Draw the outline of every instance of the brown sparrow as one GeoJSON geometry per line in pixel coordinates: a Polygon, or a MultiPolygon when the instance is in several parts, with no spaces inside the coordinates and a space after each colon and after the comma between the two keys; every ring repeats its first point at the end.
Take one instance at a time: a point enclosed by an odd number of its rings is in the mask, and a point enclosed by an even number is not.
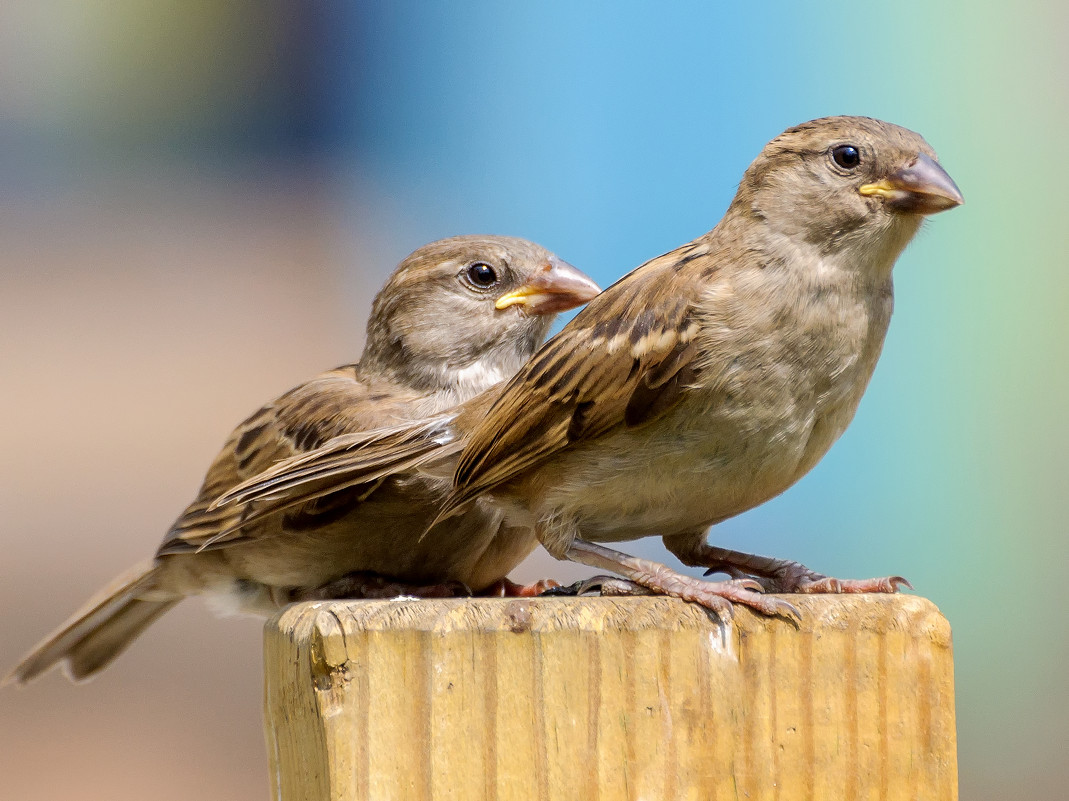
{"type": "Polygon", "coordinates": [[[927,215],[960,205],[964,199],[923,138],[901,127],[865,117],[831,117],[793,127],[771,141],[746,171],[727,213],[711,232],[634,270],[596,298],[506,384],[440,417],[353,443],[333,443],[289,468],[280,464],[266,480],[249,482],[234,495],[252,501],[274,486],[285,488],[276,505],[325,487],[314,478],[330,471],[331,481],[354,481],[364,473],[455,467],[455,486],[437,519],[443,519],[472,501],[492,498],[516,528],[531,528],[551,555],[613,571],[648,589],[699,602],[715,611],[729,613],[732,600],[767,613],[797,614],[792,605],[756,591],[894,591],[901,578],[839,582],[792,563],[712,548],[704,541],[707,528],[784,492],[815,465],[850,423],[879,356],[893,306],[892,267],[927,215]],[[658,535],[683,562],[730,573],[733,581],[706,582],[598,544],[658,535]]]}
{"type": "Polygon", "coordinates": [[[153,621],[187,595],[206,594],[244,611],[270,613],[291,600],[351,592],[375,595],[421,591],[421,586],[456,582],[480,590],[502,578],[537,545],[529,530],[514,532],[502,525],[502,513],[483,502],[420,539],[449,489],[449,482],[420,476],[370,482],[338,491],[279,515],[258,515],[255,504],[212,507],[218,495],[285,458],[308,451],[336,437],[435,415],[510,377],[540,345],[556,313],[588,301],[599,291],[591,279],[537,245],[514,237],[468,236],[439,241],[418,249],[403,261],[374,300],[361,361],[322,374],[269,403],[237,427],[209,469],[198,497],[173,524],[153,560],[116,579],[15,667],[9,678],[23,683],[65,659],[72,679],[84,679],[108,664],[153,621]]]}

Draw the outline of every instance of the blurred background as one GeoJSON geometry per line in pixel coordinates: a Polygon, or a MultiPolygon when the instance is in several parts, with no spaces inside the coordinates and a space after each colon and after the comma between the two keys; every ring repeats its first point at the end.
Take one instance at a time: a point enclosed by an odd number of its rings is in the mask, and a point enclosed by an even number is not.
{"type": "MultiPolygon", "coordinates": [[[[264,402],[314,373],[358,357],[370,298],[399,259],[424,242],[459,233],[503,233],[535,239],[607,284],[631,268],[713,227],[744,169],[766,141],[791,124],[832,113],[879,116],[922,132],[967,196],[967,206],[932,220],[896,269],[897,310],[880,367],[852,427],[816,470],[780,499],[716,529],[716,543],[796,559],[826,573],[857,577],[901,572],[940,607],[954,626],[962,798],[1058,797],[1069,781],[1066,665],[1069,635],[1061,586],[1069,560],[1063,504],[1069,492],[1069,310],[1067,157],[1066,9],[1055,2],[721,4],[467,3],[5,0],[0,11],[0,659],[2,671],[114,575],[151,553],[234,425],[264,402]]],[[[260,718],[260,625],[252,619],[218,619],[193,601],[167,616],[98,679],[75,688],[56,672],[24,690],[0,690],[0,767],[4,797],[22,799],[263,799],[269,787],[260,718]]],[[[516,573],[519,578],[575,575],[539,555],[516,573]]],[[[673,561],[651,540],[632,550],[673,561]]]]}

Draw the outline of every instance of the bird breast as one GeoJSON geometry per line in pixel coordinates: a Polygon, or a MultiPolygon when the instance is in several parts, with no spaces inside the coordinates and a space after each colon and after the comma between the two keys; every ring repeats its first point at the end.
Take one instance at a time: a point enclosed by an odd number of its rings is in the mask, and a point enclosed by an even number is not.
{"type": "Polygon", "coordinates": [[[850,422],[875,366],[889,322],[893,300],[889,275],[881,285],[859,283],[856,272],[821,262],[801,271],[767,267],[741,272],[710,287],[698,310],[700,358],[698,380],[665,416],[632,430],[620,427],[593,446],[573,450],[554,470],[565,469],[568,480],[556,483],[548,504],[576,520],[582,537],[604,541],[686,532],[712,524],[758,505],[787,489],[818,462],[850,422]]]}

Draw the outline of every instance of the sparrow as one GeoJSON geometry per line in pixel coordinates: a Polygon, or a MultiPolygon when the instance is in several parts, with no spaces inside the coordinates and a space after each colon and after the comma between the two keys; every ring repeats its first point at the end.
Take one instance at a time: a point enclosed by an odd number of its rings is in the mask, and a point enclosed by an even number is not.
{"type": "Polygon", "coordinates": [[[30,653],[7,678],[23,684],[64,660],[71,679],[87,678],[107,665],[156,619],[186,596],[204,594],[239,611],[269,615],[290,601],[348,593],[378,596],[402,594],[450,594],[452,583],[482,590],[502,578],[538,544],[529,531],[511,531],[498,510],[483,503],[421,537],[448,491],[450,482],[421,476],[374,480],[325,495],[286,514],[259,514],[255,504],[221,507],[211,505],[222,493],[282,459],[309,451],[334,438],[432,416],[496,385],[514,373],[543,341],[556,313],[589,301],[599,290],[590,278],[536,244],[511,237],[467,236],[436,241],[417,250],[403,260],[373,301],[361,360],[321,374],[272,401],[237,426],[210,467],[197,497],[175,521],[152,560],[117,578],[30,653]]]}
{"type": "Polygon", "coordinates": [[[332,481],[353,481],[368,470],[454,470],[454,487],[435,520],[490,498],[514,528],[532,529],[550,555],[610,571],[650,590],[696,602],[723,616],[736,602],[767,614],[798,616],[793,604],[760,592],[894,591],[904,578],[837,581],[795,563],[714,548],[705,541],[708,528],[777,496],[813,468],[850,423],[880,355],[893,307],[892,267],[927,215],[960,205],[964,198],[920,134],[871,118],[841,116],[819,119],[789,129],[768,143],[746,171],[723,218],[712,231],[639,267],[599,295],[504,384],[442,415],[359,442],[326,443],[322,451],[235,490],[235,496],[251,500],[282,487],[275,504],[324,488],[315,478],[329,471],[332,481]],[[602,545],[657,535],[683,563],[729,573],[727,581],[704,581],[602,545]]]}

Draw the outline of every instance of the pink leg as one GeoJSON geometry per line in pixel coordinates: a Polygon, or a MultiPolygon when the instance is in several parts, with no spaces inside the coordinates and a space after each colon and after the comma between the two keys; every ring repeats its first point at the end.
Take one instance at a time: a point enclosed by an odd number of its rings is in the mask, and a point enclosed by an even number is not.
{"type": "Polygon", "coordinates": [[[759,581],[766,592],[811,594],[826,593],[895,593],[900,586],[913,587],[905,578],[899,576],[865,579],[837,579],[820,574],[797,562],[749,554],[711,546],[702,539],[686,538],[665,538],[665,545],[687,565],[707,567],[706,575],[722,572],[736,578],[754,577],[759,581]]]}
{"type": "Polygon", "coordinates": [[[617,573],[632,581],[657,593],[669,595],[697,603],[711,610],[723,619],[731,617],[733,603],[738,603],[768,615],[778,615],[800,621],[798,609],[784,600],[761,594],[761,584],[750,578],[714,582],[698,579],[679,573],[660,563],[630,556],[581,539],[575,539],[565,554],[568,559],[617,573]]]}
{"type": "Polygon", "coordinates": [[[506,578],[502,578],[484,590],[478,593],[479,596],[490,597],[535,597],[541,595],[548,590],[559,588],[561,584],[551,579],[543,579],[528,585],[524,585],[513,582],[506,578]]]}

